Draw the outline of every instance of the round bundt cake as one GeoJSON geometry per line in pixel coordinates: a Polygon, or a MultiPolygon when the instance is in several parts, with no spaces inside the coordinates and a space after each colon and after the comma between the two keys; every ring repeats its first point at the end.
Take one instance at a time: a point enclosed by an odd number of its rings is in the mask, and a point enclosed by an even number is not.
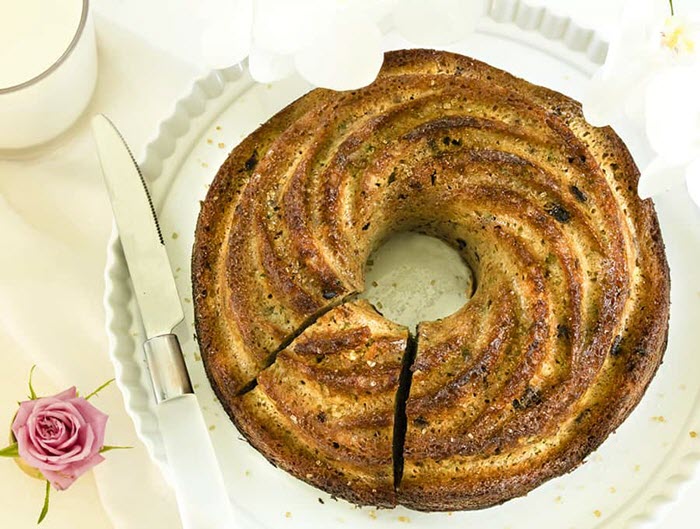
{"type": "Polygon", "coordinates": [[[240,432],[270,461],[308,483],[353,502],[387,507],[401,504],[417,510],[452,510],[484,508],[524,494],[543,482],[577,467],[627,416],[639,401],[661,362],[668,332],[669,274],[653,203],[637,198],[638,169],[613,129],[588,126],[577,102],[472,59],[443,51],[412,50],[387,53],[378,79],[366,88],[344,92],[314,89],[271,118],[233,150],[217,174],[200,212],[193,255],[193,282],[197,336],[212,388],[240,432]],[[475,275],[473,296],[460,310],[444,319],[419,324],[415,336],[355,297],[364,289],[364,268],[369,254],[393,233],[411,230],[440,238],[458,250],[475,275]]]}

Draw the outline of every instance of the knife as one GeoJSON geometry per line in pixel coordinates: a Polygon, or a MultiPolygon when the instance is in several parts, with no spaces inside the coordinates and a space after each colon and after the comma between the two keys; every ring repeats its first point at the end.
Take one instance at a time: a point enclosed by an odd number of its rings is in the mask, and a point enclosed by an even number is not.
{"type": "Polygon", "coordinates": [[[156,411],[172,477],[183,529],[221,529],[233,526],[234,518],[221,473],[205,423],[188,375],[177,336],[173,332],[174,327],[183,320],[184,315],[155,211],[146,183],[126,143],[112,122],[104,114],[93,117],[92,127],[106,186],[109,196],[147,339],[143,345],[156,400],[156,411]]]}

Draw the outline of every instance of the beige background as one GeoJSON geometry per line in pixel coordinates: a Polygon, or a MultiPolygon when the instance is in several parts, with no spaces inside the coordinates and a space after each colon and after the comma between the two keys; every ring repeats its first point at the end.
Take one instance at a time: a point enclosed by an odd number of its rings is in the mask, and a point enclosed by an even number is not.
{"type": "MultiPolygon", "coordinates": [[[[73,384],[88,392],[111,376],[103,327],[102,299],[104,256],[111,219],[86,121],[82,119],[58,145],[34,159],[0,160],[0,329],[0,425],[10,421],[18,400],[25,399],[27,375],[32,363],[39,364],[34,383],[40,393],[49,394],[73,384]]],[[[198,75],[197,70],[161,50],[168,49],[181,56],[192,43],[182,37],[190,19],[185,8],[195,0],[94,0],[100,56],[100,76],[96,93],[88,113],[106,112],[114,119],[139,156],[158,123],[198,75]]],[[[42,525],[45,529],[170,528],[177,526],[170,493],[138,443],[116,387],[109,388],[95,403],[110,413],[106,442],[114,444],[134,444],[134,450],[110,453],[107,461],[79,481],[67,492],[52,495],[50,515],[42,525]],[[101,497],[108,498],[110,513],[102,505],[101,497]]],[[[21,474],[11,460],[0,460],[0,527],[18,529],[33,527],[41,506],[44,485],[21,474]]],[[[607,35],[613,30],[622,0],[535,0],[574,17],[580,24],[597,28],[607,35]]],[[[686,488],[682,499],[669,508],[660,527],[695,527],[700,510],[693,498],[700,498],[700,476],[686,488]]],[[[676,0],[678,10],[698,0],[676,0]]]]}

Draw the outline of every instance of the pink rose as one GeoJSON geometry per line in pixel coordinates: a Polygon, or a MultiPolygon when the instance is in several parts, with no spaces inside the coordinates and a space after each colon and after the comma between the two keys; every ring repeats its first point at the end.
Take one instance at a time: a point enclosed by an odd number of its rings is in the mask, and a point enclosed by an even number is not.
{"type": "Polygon", "coordinates": [[[17,440],[19,455],[27,464],[41,471],[45,478],[58,490],[65,490],[80,476],[88,470],[103,461],[100,451],[104,444],[105,429],[108,416],[90,404],[86,399],[77,397],[76,387],[73,387],[56,395],[22,402],[12,425],[12,430],[17,440]]]}

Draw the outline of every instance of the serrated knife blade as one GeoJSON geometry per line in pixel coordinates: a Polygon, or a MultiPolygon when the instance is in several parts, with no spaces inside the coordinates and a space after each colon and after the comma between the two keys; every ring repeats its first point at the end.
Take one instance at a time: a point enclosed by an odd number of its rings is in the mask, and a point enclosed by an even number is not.
{"type": "Polygon", "coordinates": [[[93,120],[93,131],[106,184],[137,301],[148,338],[169,333],[184,317],[178,293],[156,215],[147,186],[129,149],[118,130],[106,116],[98,115],[93,120]]]}

